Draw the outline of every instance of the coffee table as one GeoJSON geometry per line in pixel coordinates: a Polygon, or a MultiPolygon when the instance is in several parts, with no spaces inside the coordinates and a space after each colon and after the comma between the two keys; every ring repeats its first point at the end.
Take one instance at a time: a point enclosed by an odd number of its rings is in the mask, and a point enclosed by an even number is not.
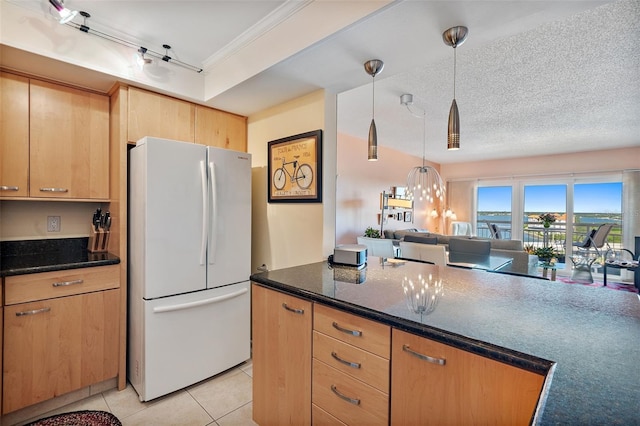
{"type": "Polygon", "coordinates": [[[547,278],[548,273],[549,269],[551,272],[550,277],[551,281],[555,281],[556,279],[556,274],[557,270],[556,265],[555,263],[545,262],[539,262],[538,266],[542,267],[544,269],[543,270],[542,274],[543,278],[547,278]]]}

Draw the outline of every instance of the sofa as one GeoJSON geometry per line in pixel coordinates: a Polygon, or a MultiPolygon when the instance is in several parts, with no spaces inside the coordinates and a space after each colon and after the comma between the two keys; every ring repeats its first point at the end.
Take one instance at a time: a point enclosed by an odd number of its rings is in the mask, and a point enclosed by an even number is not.
{"type": "MultiPolygon", "coordinates": [[[[491,246],[490,255],[508,257],[513,259],[512,263],[500,270],[503,272],[507,272],[526,275],[537,275],[538,257],[525,252],[522,240],[489,239],[491,246]]],[[[482,238],[463,236],[452,236],[429,232],[426,230],[412,228],[401,230],[384,230],[384,238],[392,239],[396,245],[403,240],[403,245],[412,244],[434,244],[443,245],[448,252],[449,239],[456,238],[460,238],[481,239],[482,238]]]]}

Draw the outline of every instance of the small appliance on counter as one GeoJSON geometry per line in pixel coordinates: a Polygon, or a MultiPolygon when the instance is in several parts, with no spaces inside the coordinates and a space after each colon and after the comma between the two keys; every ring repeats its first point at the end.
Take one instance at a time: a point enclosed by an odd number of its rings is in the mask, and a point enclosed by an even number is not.
{"type": "Polygon", "coordinates": [[[359,267],[364,267],[367,260],[367,249],[366,245],[356,244],[347,244],[345,245],[340,245],[335,247],[332,262],[334,264],[359,267]]]}

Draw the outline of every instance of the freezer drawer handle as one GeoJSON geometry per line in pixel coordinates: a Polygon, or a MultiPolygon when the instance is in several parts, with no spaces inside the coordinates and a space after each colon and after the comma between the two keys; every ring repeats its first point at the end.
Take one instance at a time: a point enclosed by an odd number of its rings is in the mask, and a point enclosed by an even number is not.
{"type": "Polygon", "coordinates": [[[81,284],[85,281],[82,279],[77,279],[77,280],[61,282],[58,282],[52,283],[53,288],[54,287],[59,287],[73,285],[77,284],[81,284]]]}
{"type": "Polygon", "coordinates": [[[362,335],[362,331],[352,330],[347,329],[340,326],[339,326],[337,322],[333,322],[333,327],[338,330],[345,333],[350,334],[357,337],[361,337],[362,335]]]}
{"type": "Polygon", "coordinates": [[[294,313],[299,314],[304,314],[304,309],[302,309],[290,308],[286,303],[282,303],[282,307],[287,310],[294,313]]]}
{"type": "Polygon", "coordinates": [[[430,356],[419,353],[411,349],[410,349],[409,345],[403,344],[403,348],[402,346],[403,351],[407,352],[412,355],[420,359],[439,365],[445,365],[446,363],[446,359],[430,357],[430,356]]]}
{"type": "Polygon", "coordinates": [[[153,308],[153,313],[160,313],[169,312],[188,309],[201,306],[220,302],[228,300],[242,295],[248,292],[248,289],[245,288],[239,291],[225,295],[202,300],[180,304],[167,306],[162,306],[153,308]]]}
{"type": "Polygon", "coordinates": [[[40,188],[39,190],[42,192],[59,192],[64,193],[68,192],[68,189],[66,188],[40,188]]]}
{"type": "Polygon", "coordinates": [[[337,352],[332,352],[331,355],[334,359],[343,364],[353,368],[357,368],[357,369],[361,368],[361,364],[359,363],[358,363],[347,361],[339,357],[336,353],[337,352]]]}
{"type": "Polygon", "coordinates": [[[19,187],[17,186],[6,186],[2,185],[4,186],[0,186],[0,190],[5,191],[18,191],[19,189],[19,187]]]}
{"type": "Polygon", "coordinates": [[[43,308],[34,310],[26,311],[16,312],[16,316],[21,316],[34,315],[36,314],[50,312],[51,310],[51,308],[50,307],[47,307],[43,308]]]}
{"type": "Polygon", "coordinates": [[[336,386],[335,385],[331,385],[331,389],[333,392],[335,394],[342,399],[354,405],[360,405],[360,399],[350,398],[343,394],[338,391],[336,386]]]}

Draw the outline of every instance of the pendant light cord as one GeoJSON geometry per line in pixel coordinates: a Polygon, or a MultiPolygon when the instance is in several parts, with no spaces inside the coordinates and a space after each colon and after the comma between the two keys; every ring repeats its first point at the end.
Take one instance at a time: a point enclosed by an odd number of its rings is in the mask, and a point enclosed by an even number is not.
{"type": "Polygon", "coordinates": [[[457,55],[456,54],[456,49],[454,45],[454,76],[453,83],[454,101],[456,97],[456,59],[457,55]]]}
{"type": "Polygon", "coordinates": [[[372,118],[374,121],[375,117],[375,74],[373,77],[372,91],[373,89],[372,98],[372,118]]]}

